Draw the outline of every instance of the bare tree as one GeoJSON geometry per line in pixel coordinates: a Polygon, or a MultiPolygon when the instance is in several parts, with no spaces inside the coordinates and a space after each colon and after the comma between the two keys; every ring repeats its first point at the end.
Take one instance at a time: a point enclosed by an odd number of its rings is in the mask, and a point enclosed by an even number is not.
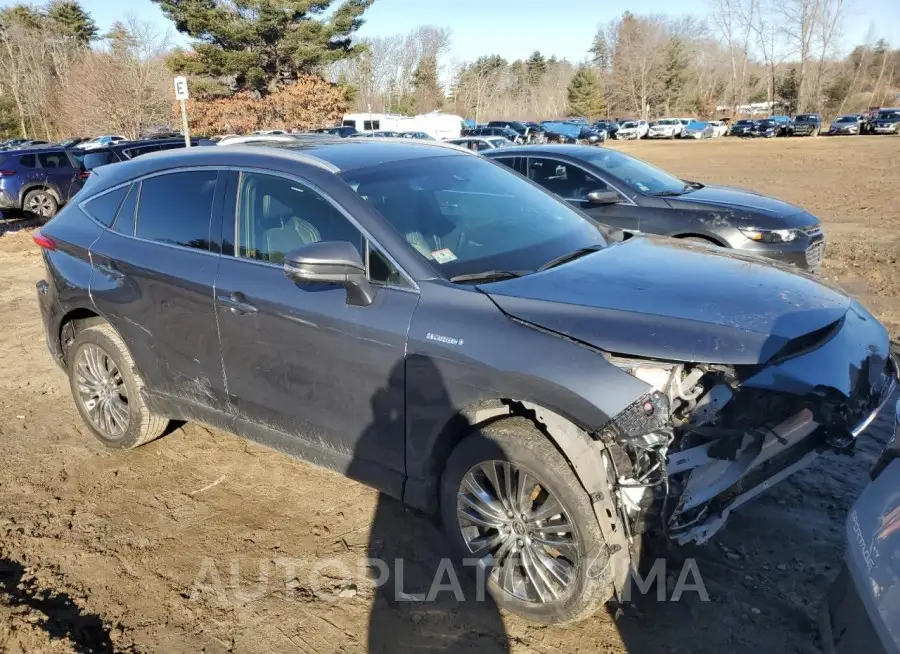
{"type": "Polygon", "coordinates": [[[151,127],[170,124],[173,102],[171,95],[170,78],[162,57],[168,50],[168,35],[159,33],[152,24],[130,18],[125,25],[115,25],[102,47],[91,52],[74,64],[64,86],[66,116],[73,133],[88,134],[102,132],[120,133],[134,139],[151,127]]]}
{"type": "Polygon", "coordinates": [[[821,5],[823,0],[779,0],[777,7],[783,19],[781,28],[785,34],[793,54],[799,56],[799,63],[797,67],[799,84],[797,102],[798,111],[804,111],[806,97],[805,91],[806,72],[816,26],[820,21],[821,5]]]}

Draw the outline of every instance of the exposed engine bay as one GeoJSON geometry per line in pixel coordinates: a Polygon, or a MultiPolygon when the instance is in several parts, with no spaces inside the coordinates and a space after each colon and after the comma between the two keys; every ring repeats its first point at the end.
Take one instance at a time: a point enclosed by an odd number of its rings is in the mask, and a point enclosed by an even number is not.
{"type": "Polygon", "coordinates": [[[705,542],[722,526],[731,511],[804,466],[820,453],[829,450],[848,452],[894,390],[898,368],[890,356],[871,356],[846,387],[847,393],[826,384],[813,384],[808,390],[787,382],[787,374],[774,375],[779,387],[772,387],[760,366],[734,366],[718,364],[667,362],[611,357],[612,362],[648,384],[653,389],[604,426],[596,436],[606,444],[610,480],[615,479],[615,493],[619,510],[631,538],[647,533],[659,533],[676,543],[705,542]]]}

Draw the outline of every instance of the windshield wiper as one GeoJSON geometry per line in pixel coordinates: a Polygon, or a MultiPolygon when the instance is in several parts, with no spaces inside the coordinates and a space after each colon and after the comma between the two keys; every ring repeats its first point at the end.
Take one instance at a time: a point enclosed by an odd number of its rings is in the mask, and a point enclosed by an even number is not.
{"type": "Polygon", "coordinates": [[[549,261],[538,268],[538,272],[547,270],[560,265],[571,261],[596,251],[603,249],[605,245],[597,244],[592,246],[581,248],[572,252],[563,255],[549,261]]]}
{"type": "Polygon", "coordinates": [[[480,272],[476,273],[463,274],[452,277],[448,280],[455,283],[464,282],[495,281],[520,277],[529,273],[526,271],[516,271],[494,270],[480,272]]]}
{"type": "Polygon", "coordinates": [[[674,197],[682,195],[685,191],[679,191],[663,190],[665,191],[660,191],[652,194],[653,196],[658,197],[674,197]]]}

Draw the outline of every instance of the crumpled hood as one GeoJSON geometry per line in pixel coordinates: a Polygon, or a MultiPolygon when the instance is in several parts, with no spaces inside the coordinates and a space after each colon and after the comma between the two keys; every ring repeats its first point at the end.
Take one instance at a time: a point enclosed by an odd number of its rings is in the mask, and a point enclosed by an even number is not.
{"type": "Polygon", "coordinates": [[[509,316],[614,353],[670,360],[734,364],[763,364],[791,340],[837,322],[846,314],[851,300],[839,291],[825,286],[813,277],[726,250],[659,237],[637,237],[544,272],[478,286],[509,316]]]}
{"type": "MultiPolygon", "coordinates": [[[[712,205],[722,207],[733,207],[744,210],[748,209],[757,213],[780,217],[786,217],[806,213],[803,209],[784,201],[746,190],[721,186],[705,186],[677,197],[667,198],[668,203],[673,206],[683,203],[698,205],[712,205]]],[[[819,221],[812,218],[802,226],[814,224],[819,221]]]]}

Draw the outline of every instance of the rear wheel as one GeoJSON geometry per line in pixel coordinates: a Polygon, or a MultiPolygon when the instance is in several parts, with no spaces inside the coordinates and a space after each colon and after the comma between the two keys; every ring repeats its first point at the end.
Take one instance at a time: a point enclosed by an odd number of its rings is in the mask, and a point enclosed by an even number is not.
{"type": "Polygon", "coordinates": [[[165,418],[151,413],[140,394],[144,383],[124,342],[111,326],[105,324],[87,328],[78,334],[67,354],[71,390],[76,406],[84,421],[99,440],[111,448],[134,448],[156,439],[164,433],[169,421],[165,418]]]}
{"type": "Polygon", "coordinates": [[[505,418],[479,430],[462,440],[449,457],[441,482],[441,515],[444,528],[460,558],[476,561],[487,573],[487,588],[497,604],[528,619],[549,624],[572,622],[584,619],[600,608],[612,595],[612,585],[604,573],[608,554],[589,498],[565,459],[531,421],[524,418],[505,418]]]}
{"type": "Polygon", "coordinates": [[[40,222],[45,222],[55,216],[58,210],[58,203],[56,199],[50,192],[45,189],[35,189],[27,193],[23,200],[23,209],[33,216],[37,217],[40,222]]]}

